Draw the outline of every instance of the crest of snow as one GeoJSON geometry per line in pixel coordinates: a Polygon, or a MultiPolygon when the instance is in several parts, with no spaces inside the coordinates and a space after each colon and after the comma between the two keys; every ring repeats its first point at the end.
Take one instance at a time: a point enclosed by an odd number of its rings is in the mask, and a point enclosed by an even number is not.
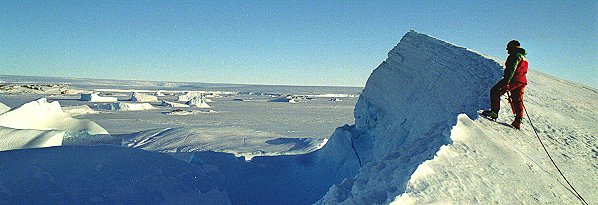
{"type": "MultiPolygon", "coordinates": [[[[451,128],[455,123],[456,116],[461,113],[476,117],[478,109],[487,107],[489,103],[488,97],[489,89],[503,75],[499,63],[466,49],[411,30],[401,40],[398,45],[389,52],[388,59],[380,64],[370,76],[358,101],[354,112],[356,124],[345,129],[351,134],[332,134],[329,144],[337,137],[349,138],[343,142],[352,144],[343,147],[350,150],[345,152],[354,153],[353,158],[361,161],[362,166],[355,179],[331,189],[318,203],[327,204],[341,203],[370,204],[388,203],[403,192],[407,182],[418,166],[426,160],[433,158],[440,147],[451,142],[449,137],[451,128]]],[[[328,145],[322,149],[327,149],[328,145]]]]}
{"type": "Polygon", "coordinates": [[[70,106],[62,107],[62,110],[72,116],[75,116],[89,114],[94,114],[99,112],[95,111],[88,106],[86,105],[79,105],[77,106],[70,106]]]}
{"type": "Polygon", "coordinates": [[[155,96],[135,92],[132,96],[130,100],[130,101],[137,102],[154,102],[158,101],[158,98],[155,96]]]}
{"type": "Polygon", "coordinates": [[[186,104],[173,102],[165,101],[163,100],[161,104],[160,104],[161,106],[172,107],[190,107],[190,106],[186,104]]]}
{"type": "Polygon", "coordinates": [[[108,103],[96,105],[98,109],[110,110],[119,111],[133,111],[146,110],[157,109],[148,103],[134,103],[118,102],[114,102],[112,103],[108,103]]]}
{"type": "Polygon", "coordinates": [[[11,108],[8,106],[0,102],[0,114],[4,113],[10,110],[11,108]]]}
{"type": "Polygon", "coordinates": [[[213,151],[229,153],[239,156],[244,156],[247,161],[255,156],[268,156],[299,153],[306,153],[318,149],[323,139],[309,138],[285,138],[284,136],[274,137],[276,134],[267,132],[242,128],[229,127],[223,128],[203,128],[203,129],[187,127],[179,128],[153,129],[123,136],[122,144],[125,146],[153,151],[172,153],[185,153],[205,151],[213,151]],[[240,137],[238,133],[243,133],[240,137]]]}
{"type": "Polygon", "coordinates": [[[104,97],[100,96],[96,93],[87,93],[85,94],[80,94],[80,99],[81,101],[100,102],[116,102],[118,98],[114,97],[104,97]]]}
{"type": "Polygon", "coordinates": [[[58,101],[49,102],[44,98],[24,104],[17,108],[0,115],[0,126],[18,129],[52,130],[61,130],[69,132],[84,132],[90,134],[108,134],[108,132],[97,124],[92,121],[72,118],[69,114],[63,112],[58,101]]]}

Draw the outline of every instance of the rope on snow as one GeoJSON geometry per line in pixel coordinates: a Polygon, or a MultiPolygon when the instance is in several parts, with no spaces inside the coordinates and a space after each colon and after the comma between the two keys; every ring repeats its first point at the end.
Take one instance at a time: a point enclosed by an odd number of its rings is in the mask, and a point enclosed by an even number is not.
{"type": "MultiPolygon", "coordinates": [[[[537,139],[538,139],[548,157],[556,169],[572,190],[573,191],[575,196],[583,203],[581,204],[589,205],[581,195],[577,191],[573,186],[567,179],[562,172],[550,155],[540,137],[539,136],[538,132],[536,130],[535,126],[534,126],[530,117],[524,105],[523,107],[525,112],[528,119],[529,120],[537,139]]],[[[522,104],[523,106],[523,101],[522,104]]]]}

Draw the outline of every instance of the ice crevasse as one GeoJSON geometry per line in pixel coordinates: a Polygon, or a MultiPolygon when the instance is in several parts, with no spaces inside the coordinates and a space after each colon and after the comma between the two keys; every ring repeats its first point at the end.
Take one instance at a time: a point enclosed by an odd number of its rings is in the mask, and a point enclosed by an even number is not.
{"type": "Polygon", "coordinates": [[[489,89],[502,75],[502,69],[499,63],[478,53],[411,30],[401,40],[388,54],[388,58],[373,71],[355,107],[355,125],[339,128],[331,137],[328,144],[320,152],[320,158],[340,158],[334,153],[354,153],[353,160],[358,160],[361,166],[356,176],[330,188],[324,197],[317,202],[321,204],[371,204],[388,203],[405,191],[406,184],[418,166],[427,160],[432,159],[442,146],[451,143],[450,133],[452,128],[457,122],[457,116],[463,113],[472,118],[476,118],[478,109],[487,108],[489,104],[489,89]],[[327,146],[332,143],[351,143],[346,146],[327,146]],[[352,150],[341,152],[330,147],[341,147],[352,150]]]}

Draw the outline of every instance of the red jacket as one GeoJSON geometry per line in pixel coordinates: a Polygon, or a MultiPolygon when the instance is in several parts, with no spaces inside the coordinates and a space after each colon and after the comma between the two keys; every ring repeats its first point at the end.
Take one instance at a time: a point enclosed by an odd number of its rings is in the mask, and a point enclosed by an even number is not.
{"type": "Polygon", "coordinates": [[[503,78],[506,79],[508,84],[512,84],[516,82],[527,84],[526,76],[528,69],[528,62],[526,56],[525,58],[526,52],[523,48],[517,48],[516,52],[509,55],[506,61],[505,66],[504,74],[503,78]]]}

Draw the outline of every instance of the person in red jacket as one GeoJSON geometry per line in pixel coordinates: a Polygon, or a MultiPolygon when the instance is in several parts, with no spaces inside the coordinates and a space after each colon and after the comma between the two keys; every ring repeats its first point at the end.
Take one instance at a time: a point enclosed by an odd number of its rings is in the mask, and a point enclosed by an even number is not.
{"type": "Polygon", "coordinates": [[[509,55],[505,63],[505,68],[503,78],[492,88],[490,92],[491,110],[486,110],[482,112],[482,115],[486,116],[492,119],[497,119],[500,108],[500,97],[508,91],[511,93],[512,108],[516,116],[511,125],[516,129],[520,129],[521,122],[524,112],[523,101],[524,89],[527,84],[526,74],[528,70],[528,62],[526,58],[526,51],[520,47],[520,42],[513,40],[507,44],[507,49],[509,55]]]}

